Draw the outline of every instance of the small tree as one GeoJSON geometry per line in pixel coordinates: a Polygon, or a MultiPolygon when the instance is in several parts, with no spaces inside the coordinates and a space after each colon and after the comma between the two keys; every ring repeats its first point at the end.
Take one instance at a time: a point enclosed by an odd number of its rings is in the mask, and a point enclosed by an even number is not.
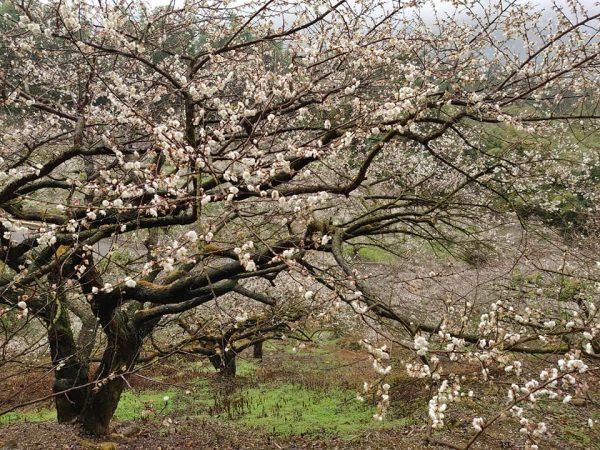
{"type": "Polygon", "coordinates": [[[309,318],[310,312],[303,309],[301,305],[295,304],[276,305],[275,301],[269,296],[238,287],[237,292],[268,305],[267,309],[237,304],[221,299],[218,307],[205,307],[180,316],[176,323],[185,332],[182,336],[170,327],[160,330],[160,336],[155,335],[152,340],[153,351],[142,359],[147,361],[155,358],[176,354],[206,356],[217,372],[224,377],[235,377],[237,356],[247,349],[253,347],[253,357],[262,359],[262,344],[267,341],[291,338],[309,340],[304,334],[298,331],[304,322],[309,318]],[[261,351],[260,355],[256,356],[257,345],[261,351]]]}

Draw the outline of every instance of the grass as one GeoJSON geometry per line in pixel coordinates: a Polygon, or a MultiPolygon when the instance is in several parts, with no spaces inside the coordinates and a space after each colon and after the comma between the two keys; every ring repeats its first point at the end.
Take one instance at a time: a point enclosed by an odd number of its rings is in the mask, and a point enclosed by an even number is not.
{"type": "MultiPolygon", "coordinates": [[[[138,418],[142,416],[142,411],[146,410],[152,413],[159,412],[163,414],[170,412],[180,407],[180,403],[178,400],[180,394],[177,391],[171,390],[160,392],[138,392],[128,391],[124,392],[122,396],[114,416],[116,420],[126,421],[138,418]],[[169,396],[169,401],[165,402],[162,398],[169,396]]],[[[56,420],[56,410],[51,406],[50,408],[43,408],[27,411],[17,411],[8,413],[0,417],[0,426],[15,422],[39,422],[52,421],[56,420]]]]}
{"type": "Polygon", "coordinates": [[[236,370],[236,376],[246,377],[252,375],[256,372],[257,368],[257,364],[253,361],[249,360],[241,359],[238,358],[236,370]]]}
{"type": "MultiPolygon", "coordinates": [[[[174,362],[174,368],[185,373],[182,388],[170,387],[163,391],[149,388],[124,392],[115,415],[115,422],[120,422],[120,427],[133,420],[145,429],[154,429],[157,436],[168,436],[175,430],[164,425],[163,419],[167,417],[190,424],[195,434],[195,424],[209,423],[214,426],[250,434],[270,435],[279,440],[296,439],[321,440],[334,439],[348,442],[348,446],[370,436],[384,436],[381,430],[415,431],[414,425],[427,423],[427,397],[422,388],[402,372],[394,372],[386,379],[392,386],[392,402],[384,422],[374,422],[375,405],[355,400],[356,391],[351,387],[365,378],[361,369],[347,367],[335,373],[327,369],[332,364],[339,366],[347,362],[347,351],[339,352],[340,341],[333,332],[324,332],[319,338],[320,347],[309,347],[293,357],[286,350],[294,344],[290,342],[270,342],[265,345],[265,351],[272,354],[274,364],[259,364],[251,358],[239,358],[238,363],[238,378],[235,382],[225,381],[213,376],[214,370],[210,365],[184,360],[174,362]],[[290,382],[289,373],[298,374],[290,382]],[[169,396],[169,400],[164,403],[163,396],[169,396]]],[[[567,445],[562,448],[598,448],[599,428],[589,429],[586,418],[600,419],[597,411],[589,411],[580,406],[567,406],[555,401],[540,402],[544,408],[530,410],[533,419],[547,421],[550,427],[558,425],[558,432],[550,436],[551,442],[567,445]]],[[[496,405],[467,398],[453,405],[446,421],[448,431],[460,442],[465,436],[465,430],[474,414],[489,418],[496,410],[496,405]]],[[[0,418],[0,426],[13,422],[39,422],[56,420],[53,408],[41,409],[10,413],[0,418]]],[[[493,433],[503,435],[519,424],[500,421],[493,433]]],[[[485,391],[485,398],[500,400],[497,386],[485,391]]],[[[168,383],[169,377],[163,376],[163,382],[168,383]]],[[[405,436],[402,431],[393,436],[405,436]]],[[[413,437],[401,443],[412,442],[413,437]]]]}
{"type": "MultiPolygon", "coordinates": [[[[364,262],[392,265],[400,259],[398,255],[376,245],[361,244],[356,246],[354,249],[350,246],[344,246],[344,254],[348,256],[355,255],[364,262]]],[[[433,255],[438,258],[445,259],[452,257],[451,249],[442,244],[432,240],[425,243],[417,239],[408,239],[404,241],[404,249],[408,248],[410,243],[419,247],[420,251],[426,255],[433,255]]]]}
{"type": "Polygon", "coordinates": [[[594,433],[587,427],[585,425],[581,426],[565,425],[564,430],[564,436],[565,440],[574,445],[580,446],[587,449],[596,449],[600,448],[600,442],[598,437],[598,433],[594,433]]]}
{"type": "Polygon", "coordinates": [[[126,391],[122,396],[114,416],[116,420],[130,420],[135,419],[141,416],[142,411],[146,410],[152,412],[168,413],[179,407],[179,392],[172,390],[160,392],[139,392],[126,391]],[[165,396],[170,397],[167,402],[163,401],[165,396]]]}
{"type": "Polygon", "coordinates": [[[0,426],[8,425],[9,423],[18,422],[41,422],[52,421],[56,419],[56,411],[53,409],[43,408],[29,411],[18,411],[10,412],[1,416],[0,417],[0,426]]]}
{"type": "MultiPolygon", "coordinates": [[[[374,422],[372,417],[375,412],[374,406],[361,403],[356,400],[354,391],[336,388],[326,389],[313,389],[290,383],[270,383],[239,390],[225,397],[210,389],[206,383],[200,383],[191,395],[185,395],[175,390],[134,392],[129,390],[123,394],[115,415],[115,420],[128,421],[142,417],[143,410],[149,412],[148,419],[158,418],[175,411],[184,411],[193,417],[202,418],[213,416],[239,426],[259,428],[277,435],[324,434],[350,440],[363,431],[406,424],[407,419],[390,419],[380,423],[374,422]],[[166,403],[163,399],[164,395],[170,397],[166,403]]],[[[43,408],[33,411],[13,412],[0,417],[0,426],[15,422],[37,422],[52,421],[56,419],[54,408],[43,408]]],[[[248,368],[254,369],[252,363],[248,363],[248,368]]]]}
{"type": "Polygon", "coordinates": [[[372,246],[361,247],[358,251],[360,258],[366,261],[375,263],[379,263],[383,264],[392,262],[397,259],[396,255],[378,247],[372,246]]]}
{"type": "Polygon", "coordinates": [[[587,422],[589,418],[593,419],[596,423],[600,423],[600,413],[596,411],[586,411],[581,406],[567,405],[554,401],[546,400],[540,403],[543,406],[539,412],[539,420],[544,420],[543,418],[549,415],[553,416],[562,423],[562,428],[561,433],[563,440],[567,442],[570,448],[593,449],[600,449],[600,428],[596,425],[591,429],[587,422]]]}
{"type": "Polygon", "coordinates": [[[378,424],[373,421],[374,407],[358,402],[355,398],[355,392],[350,390],[330,389],[326,391],[310,389],[294,384],[283,383],[278,385],[264,385],[246,390],[243,394],[246,398],[247,410],[240,415],[238,422],[248,426],[261,428],[269,432],[282,435],[319,434],[335,435],[341,438],[350,439],[363,430],[395,425],[400,425],[403,420],[391,420],[378,424]]]}
{"type": "Polygon", "coordinates": [[[366,262],[385,264],[390,264],[397,260],[397,256],[394,254],[380,247],[372,245],[360,245],[357,249],[355,246],[354,250],[351,246],[344,246],[344,254],[349,255],[355,254],[362,260],[366,262]]]}

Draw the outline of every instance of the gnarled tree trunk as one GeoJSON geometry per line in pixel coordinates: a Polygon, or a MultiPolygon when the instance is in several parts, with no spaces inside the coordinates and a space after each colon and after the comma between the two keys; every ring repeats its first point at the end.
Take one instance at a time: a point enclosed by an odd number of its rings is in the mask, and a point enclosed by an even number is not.
{"type": "Polygon", "coordinates": [[[130,370],[136,362],[142,343],[141,333],[127,320],[126,314],[116,310],[104,327],[108,340],[107,346],[102,357],[101,363],[94,376],[95,383],[90,390],[83,409],[80,415],[79,420],[87,432],[94,435],[104,435],[108,433],[110,422],[117,408],[121,395],[126,383],[124,377],[126,372],[130,370]]]}
{"type": "Polygon", "coordinates": [[[88,375],[89,367],[88,358],[80,354],[78,346],[75,341],[63,289],[59,288],[57,294],[50,294],[50,301],[39,311],[46,322],[48,339],[52,363],[55,368],[55,378],[53,389],[58,422],[62,423],[75,421],[82,409],[88,392],[88,375]]]}
{"type": "Polygon", "coordinates": [[[222,354],[216,354],[209,356],[209,359],[213,365],[220,375],[224,377],[231,378],[235,377],[236,373],[236,355],[234,351],[222,351],[222,354]]]}

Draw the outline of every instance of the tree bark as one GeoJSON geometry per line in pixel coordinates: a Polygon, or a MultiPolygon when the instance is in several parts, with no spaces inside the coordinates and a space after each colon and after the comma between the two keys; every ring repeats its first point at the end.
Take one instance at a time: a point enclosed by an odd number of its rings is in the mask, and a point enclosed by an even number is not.
{"type": "Polygon", "coordinates": [[[83,426],[84,430],[93,435],[104,435],[108,433],[110,422],[117,408],[125,383],[124,375],[134,366],[143,340],[139,332],[128,323],[126,315],[121,312],[116,311],[105,328],[108,341],[107,347],[104,352],[101,363],[94,376],[96,383],[91,389],[84,407],[79,419],[83,426]]]}
{"type": "Polygon", "coordinates": [[[263,355],[263,341],[261,341],[256,343],[255,343],[253,347],[253,357],[256,359],[261,359],[262,361],[263,355]]]}
{"type": "Polygon", "coordinates": [[[57,420],[61,423],[74,421],[82,410],[88,390],[87,384],[89,367],[86,360],[81,360],[74,338],[68,313],[60,295],[56,295],[54,302],[50,306],[50,314],[48,318],[48,338],[52,362],[55,368],[55,381],[52,389],[55,394],[55,405],[57,413],[57,420]]]}
{"type": "Polygon", "coordinates": [[[68,298],[66,295],[61,295],[61,302],[66,305],[67,309],[81,321],[81,328],[78,334],[76,341],[79,356],[81,360],[89,362],[95,343],[98,326],[96,318],[89,309],[89,305],[85,304],[77,299],[68,298]]]}
{"type": "Polygon", "coordinates": [[[224,377],[231,378],[235,377],[236,373],[236,357],[235,352],[231,351],[227,351],[220,354],[216,354],[209,356],[209,359],[213,365],[220,375],[224,377]]]}

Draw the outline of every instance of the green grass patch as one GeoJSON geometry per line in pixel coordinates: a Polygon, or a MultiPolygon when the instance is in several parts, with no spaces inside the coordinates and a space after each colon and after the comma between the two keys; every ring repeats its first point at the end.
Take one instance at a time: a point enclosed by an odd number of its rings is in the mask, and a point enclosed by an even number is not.
{"type": "Polygon", "coordinates": [[[354,245],[356,246],[344,245],[343,251],[347,256],[353,255],[357,256],[363,261],[382,264],[391,263],[398,259],[396,255],[380,247],[372,245],[354,245]]]}
{"type": "Polygon", "coordinates": [[[56,412],[54,409],[44,408],[28,411],[14,411],[0,416],[0,426],[4,426],[11,423],[20,422],[43,422],[56,420],[56,412]]]}
{"type": "MultiPolygon", "coordinates": [[[[182,403],[179,392],[172,390],[160,392],[139,392],[127,391],[122,394],[120,401],[114,416],[115,420],[125,421],[135,419],[141,417],[142,411],[147,410],[152,414],[165,414],[182,407],[182,403]],[[164,401],[165,396],[169,397],[168,401],[164,401]]],[[[56,410],[53,408],[43,408],[27,411],[16,411],[8,413],[0,417],[0,426],[16,422],[43,422],[56,420],[56,410]]]]}
{"type": "Polygon", "coordinates": [[[564,437],[566,441],[581,448],[592,449],[600,449],[600,433],[596,432],[585,424],[579,426],[566,425],[564,428],[564,437]]]}
{"type": "Polygon", "coordinates": [[[378,247],[372,246],[361,247],[358,251],[360,258],[368,262],[381,263],[383,264],[392,262],[397,259],[396,255],[378,247]]]}
{"type": "Polygon", "coordinates": [[[244,425],[262,428],[266,431],[282,435],[310,434],[323,433],[348,439],[356,436],[360,431],[403,424],[403,420],[389,420],[381,423],[375,422],[372,416],[375,412],[375,407],[358,402],[355,398],[355,392],[350,390],[332,389],[326,391],[309,389],[297,385],[285,383],[273,386],[262,386],[246,390],[242,395],[246,408],[235,421],[244,425]]]}
{"type": "Polygon", "coordinates": [[[156,413],[167,413],[177,409],[180,403],[178,393],[179,392],[172,390],[160,392],[139,392],[127,391],[123,393],[115,414],[114,419],[123,421],[135,419],[141,416],[143,410],[147,410],[156,413]],[[169,397],[168,401],[164,401],[165,396],[169,397]]]}
{"type": "Polygon", "coordinates": [[[258,366],[256,362],[251,360],[242,359],[238,358],[236,370],[236,376],[244,377],[253,375],[256,371],[258,366]]]}

